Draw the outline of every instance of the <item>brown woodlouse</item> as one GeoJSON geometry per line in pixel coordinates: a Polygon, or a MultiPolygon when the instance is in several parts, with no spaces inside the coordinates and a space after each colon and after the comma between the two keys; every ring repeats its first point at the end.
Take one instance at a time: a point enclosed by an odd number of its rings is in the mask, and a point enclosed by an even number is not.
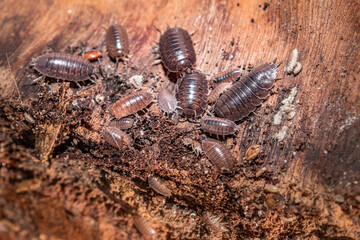
{"type": "Polygon", "coordinates": [[[212,215],[208,212],[205,213],[207,214],[204,214],[205,223],[214,231],[217,232],[226,232],[229,230],[225,227],[225,223],[221,222],[222,221],[221,217],[212,215]]]}
{"type": "Polygon", "coordinates": [[[110,57],[118,62],[120,60],[126,61],[128,55],[130,51],[129,46],[129,41],[127,33],[125,28],[119,24],[115,24],[110,26],[107,30],[105,39],[108,52],[108,53],[110,57]]]}
{"type": "Polygon", "coordinates": [[[209,103],[213,103],[217,100],[219,96],[229,88],[233,85],[232,84],[231,82],[224,82],[216,85],[214,89],[210,92],[208,101],[209,103]]]}
{"type": "Polygon", "coordinates": [[[156,235],[156,231],[152,228],[151,223],[145,220],[142,216],[138,215],[133,215],[133,220],[134,224],[139,231],[140,232],[144,235],[147,236],[151,237],[155,235],[156,235]]]}
{"type": "Polygon", "coordinates": [[[126,130],[132,127],[134,123],[134,120],[131,118],[124,118],[117,120],[113,120],[109,123],[109,127],[114,127],[124,130],[126,130]]]}
{"type": "Polygon", "coordinates": [[[176,88],[176,98],[178,102],[179,112],[185,115],[186,117],[191,118],[191,117],[195,118],[201,115],[205,111],[207,107],[208,93],[208,82],[203,74],[196,72],[186,73],[182,78],[178,80],[176,88]]]}
{"type": "Polygon", "coordinates": [[[246,76],[241,79],[228,90],[223,94],[220,97],[215,104],[214,110],[216,115],[222,118],[226,118],[235,121],[239,120],[246,116],[255,110],[256,106],[260,105],[264,99],[268,96],[269,90],[273,87],[277,73],[277,71],[279,64],[275,65],[276,64],[272,63],[266,63],[258,67],[253,70],[246,76]]]}
{"type": "Polygon", "coordinates": [[[192,41],[190,36],[188,32],[181,28],[175,27],[173,28],[169,28],[161,35],[159,44],[160,48],[160,55],[163,63],[166,68],[171,72],[175,72],[190,71],[196,62],[196,56],[192,41]]]}
{"type": "Polygon", "coordinates": [[[47,53],[36,58],[34,62],[34,68],[39,72],[46,76],[58,79],[73,81],[83,81],[89,79],[94,72],[94,68],[92,64],[88,60],[78,56],[66,53],[47,53]]]}
{"type": "Polygon", "coordinates": [[[240,77],[241,73],[241,69],[234,69],[229,71],[223,72],[218,74],[213,77],[214,81],[212,82],[217,83],[224,81],[225,80],[229,82],[231,82],[235,80],[239,77],[240,77]]]}
{"type": "Polygon", "coordinates": [[[97,51],[88,52],[81,56],[84,58],[90,61],[93,61],[97,59],[102,57],[102,53],[101,52],[96,50],[97,51]]]}
{"type": "Polygon", "coordinates": [[[175,112],[177,105],[177,101],[175,97],[167,88],[164,88],[160,90],[158,94],[158,105],[162,111],[163,110],[166,113],[171,113],[175,112]]]}
{"type": "Polygon", "coordinates": [[[102,133],[102,135],[105,141],[112,146],[119,149],[124,146],[129,146],[132,144],[132,140],[130,136],[126,133],[119,129],[115,127],[104,127],[102,133]]]}
{"type": "Polygon", "coordinates": [[[227,119],[220,118],[214,117],[203,117],[200,121],[200,125],[203,130],[209,133],[217,135],[230,135],[235,133],[236,129],[236,125],[234,122],[227,119]]]}
{"type": "Polygon", "coordinates": [[[202,142],[202,147],[205,154],[220,172],[223,170],[230,170],[234,167],[235,160],[229,149],[222,143],[219,141],[211,139],[207,139],[202,142]]]}
{"type": "Polygon", "coordinates": [[[260,146],[261,145],[254,145],[250,147],[249,147],[246,152],[245,157],[246,160],[250,161],[256,159],[256,158],[259,154],[261,149],[260,146]]]}
{"type": "Polygon", "coordinates": [[[171,191],[163,182],[159,177],[152,176],[148,178],[148,182],[150,187],[156,192],[164,196],[169,197],[171,196],[171,191]]]}
{"type": "Polygon", "coordinates": [[[117,118],[121,118],[135,113],[142,109],[143,109],[151,103],[153,99],[153,95],[149,92],[139,91],[140,92],[135,92],[120,99],[113,104],[110,110],[110,114],[117,118]]]}

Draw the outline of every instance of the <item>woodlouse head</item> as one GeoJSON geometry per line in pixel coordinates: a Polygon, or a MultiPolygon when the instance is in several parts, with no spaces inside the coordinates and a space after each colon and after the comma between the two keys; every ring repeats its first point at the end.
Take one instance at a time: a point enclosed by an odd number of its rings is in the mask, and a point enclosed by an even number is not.
{"type": "Polygon", "coordinates": [[[190,73],[192,68],[192,64],[190,60],[188,59],[184,59],[182,60],[177,63],[177,67],[175,68],[177,68],[179,72],[186,72],[190,73]]]}

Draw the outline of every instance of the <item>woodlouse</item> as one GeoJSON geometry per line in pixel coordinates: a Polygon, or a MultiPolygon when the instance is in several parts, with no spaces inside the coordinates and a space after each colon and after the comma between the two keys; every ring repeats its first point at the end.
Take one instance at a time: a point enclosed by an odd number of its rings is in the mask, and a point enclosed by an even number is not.
{"type": "Polygon", "coordinates": [[[171,113],[175,111],[177,106],[177,101],[175,97],[167,88],[164,88],[160,90],[158,94],[158,105],[162,111],[163,110],[166,113],[171,113]]]}
{"type": "Polygon", "coordinates": [[[163,182],[159,177],[152,176],[148,178],[148,182],[150,187],[156,192],[164,196],[169,197],[171,196],[171,191],[163,182]]]}
{"type": "Polygon", "coordinates": [[[92,64],[88,60],[78,56],[66,53],[47,53],[36,58],[34,62],[34,68],[39,72],[49,77],[65,80],[74,81],[83,81],[89,79],[94,72],[94,68],[92,64]]]}
{"type": "Polygon", "coordinates": [[[125,61],[130,51],[129,46],[129,41],[127,33],[125,28],[119,24],[115,24],[110,26],[107,30],[105,40],[106,40],[106,44],[109,56],[113,59],[117,61],[121,60],[125,61]]]}
{"type": "Polygon", "coordinates": [[[156,235],[156,231],[152,228],[151,223],[145,220],[142,216],[138,215],[133,215],[133,220],[134,224],[136,227],[143,235],[152,237],[152,236],[156,235]]]}
{"type": "Polygon", "coordinates": [[[250,147],[249,147],[246,152],[245,157],[246,160],[250,161],[255,159],[259,154],[261,149],[260,150],[260,145],[254,145],[250,147]]]}
{"type": "Polygon", "coordinates": [[[216,85],[214,89],[210,92],[208,99],[209,104],[210,103],[214,103],[217,100],[219,96],[229,88],[233,85],[232,84],[231,82],[224,82],[216,85]]]}
{"type": "Polygon", "coordinates": [[[110,114],[117,118],[121,118],[135,113],[149,105],[152,101],[153,100],[153,96],[150,92],[138,91],[140,92],[135,92],[120,99],[114,103],[110,109],[110,114]]]}
{"type": "Polygon", "coordinates": [[[102,57],[102,53],[101,52],[96,50],[97,51],[88,52],[81,56],[84,58],[90,61],[93,61],[97,59],[102,57]]]}
{"type": "Polygon", "coordinates": [[[208,212],[205,213],[207,214],[204,214],[205,223],[213,230],[216,232],[226,232],[229,230],[225,227],[225,223],[223,223],[221,217],[212,215],[208,212]]]}
{"type": "Polygon", "coordinates": [[[129,146],[132,144],[132,140],[130,136],[126,133],[119,129],[115,127],[104,127],[102,133],[102,135],[105,141],[112,146],[119,149],[124,146],[129,146]]]}
{"type": "Polygon", "coordinates": [[[231,82],[235,80],[239,77],[240,77],[241,73],[241,69],[234,69],[229,71],[223,72],[218,74],[213,77],[214,79],[214,83],[218,83],[223,81],[225,80],[229,82],[231,82]]]}
{"type": "Polygon", "coordinates": [[[222,170],[230,170],[234,167],[235,160],[229,149],[222,143],[219,141],[211,139],[207,139],[202,142],[202,147],[204,152],[209,159],[221,173],[222,170]]]}
{"type": "Polygon", "coordinates": [[[188,32],[181,28],[175,27],[173,28],[169,28],[161,35],[159,44],[160,48],[160,55],[163,63],[166,68],[171,72],[178,72],[187,71],[191,69],[195,65],[196,61],[196,56],[192,41],[190,36],[188,32]]]}
{"type": "Polygon", "coordinates": [[[114,127],[124,130],[126,130],[132,127],[134,123],[134,120],[131,118],[124,118],[117,120],[113,120],[109,123],[109,127],[114,127]]]}
{"type": "Polygon", "coordinates": [[[192,139],[188,137],[184,137],[182,141],[185,146],[191,146],[192,149],[197,156],[200,156],[198,155],[202,154],[202,148],[200,143],[199,142],[192,139]]]}
{"type": "Polygon", "coordinates": [[[235,133],[236,129],[236,125],[234,122],[227,119],[214,117],[203,117],[200,121],[200,125],[203,130],[209,133],[217,135],[230,135],[235,133]]]}
{"type": "Polygon", "coordinates": [[[273,87],[277,73],[277,67],[279,66],[272,63],[266,63],[256,68],[246,76],[241,79],[228,90],[219,97],[215,104],[214,110],[216,115],[222,118],[226,118],[235,121],[239,120],[246,116],[250,113],[255,110],[256,106],[260,105],[264,99],[268,96],[269,90],[273,87]]]}
{"type": "Polygon", "coordinates": [[[193,117],[195,118],[201,115],[205,111],[207,107],[208,93],[208,82],[203,74],[196,72],[186,73],[182,78],[178,80],[176,88],[176,98],[178,102],[179,112],[183,114],[189,118],[193,117]]]}

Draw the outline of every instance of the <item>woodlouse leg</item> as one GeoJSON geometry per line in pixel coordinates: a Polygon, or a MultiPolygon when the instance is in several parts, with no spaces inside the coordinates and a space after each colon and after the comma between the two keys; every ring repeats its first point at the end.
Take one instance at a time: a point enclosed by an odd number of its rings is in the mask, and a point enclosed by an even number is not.
{"type": "Polygon", "coordinates": [[[117,71],[119,60],[117,57],[115,64],[114,69],[113,75],[114,74],[115,75],[117,71]]]}
{"type": "Polygon", "coordinates": [[[40,80],[46,78],[44,77],[46,76],[42,75],[36,78],[32,81],[32,84],[38,82],[40,80]]]}

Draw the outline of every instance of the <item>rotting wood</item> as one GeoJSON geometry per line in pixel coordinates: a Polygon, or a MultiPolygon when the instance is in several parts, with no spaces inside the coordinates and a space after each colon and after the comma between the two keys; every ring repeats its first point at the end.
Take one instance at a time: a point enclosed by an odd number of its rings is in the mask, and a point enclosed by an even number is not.
{"type": "Polygon", "coordinates": [[[95,2],[91,1],[43,1],[34,8],[31,2],[1,1],[0,71],[1,105],[1,156],[2,164],[0,197],[1,201],[0,226],[5,229],[0,238],[16,239],[22,234],[27,238],[45,235],[68,239],[124,238],[133,239],[140,238],[140,234],[129,222],[133,213],[124,211],[131,205],[131,210],[152,220],[154,229],[162,234],[158,238],[195,238],[206,237],[279,239],[283,236],[304,238],[359,237],[359,163],[356,158],[360,155],[359,138],[359,59],[359,3],[335,1],[269,1],[266,9],[263,2],[249,1],[234,2],[228,1],[180,1],[95,2]],[[144,76],[144,88],[155,82],[154,92],[162,88],[167,77],[161,65],[153,65],[155,45],[161,35],[154,29],[166,30],[166,25],[182,27],[188,31],[198,30],[193,36],[198,61],[195,68],[213,74],[239,66],[254,67],[277,58],[286,62],[294,48],[298,49],[303,69],[297,76],[287,75],[280,69],[279,80],[275,83],[274,92],[255,113],[240,122],[233,152],[238,161],[233,175],[219,175],[204,155],[197,156],[181,142],[186,136],[197,140],[202,134],[198,131],[187,132],[191,124],[170,125],[154,104],[132,131],[136,150],[122,151],[103,146],[97,137],[101,121],[92,119],[94,106],[91,99],[100,94],[106,100],[100,109],[111,103],[135,89],[124,80],[136,74],[144,76]],[[102,58],[103,74],[110,78],[98,84],[94,91],[75,99],[82,110],[76,110],[70,102],[59,104],[58,98],[46,95],[49,78],[43,83],[30,85],[38,75],[29,65],[31,59],[49,51],[79,54],[94,48],[101,50],[105,56],[104,27],[116,22],[126,26],[130,40],[130,59],[139,69],[119,64],[120,77],[111,77],[113,63],[106,57],[102,58]],[[173,198],[166,200],[149,192],[144,173],[155,173],[172,183],[173,198]],[[232,231],[216,234],[208,231],[199,218],[204,211],[220,211],[232,231]],[[282,101],[289,98],[295,88],[297,93],[290,104],[295,113],[290,119],[284,116],[274,124],[274,118],[283,106],[282,101]],[[261,152],[257,158],[248,162],[243,161],[247,149],[254,144],[261,145],[261,152]],[[37,185],[27,191],[16,192],[16,186],[29,179],[34,179],[37,185]],[[6,52],[22,98],[22,103],[17,101],[17,90],[9,72],[6,52]],[[271,195],[264,190],[266,184],[277,185],[279,192],[271,195]],[[50,162],[37,162],[35,149],[42,149],[43,160],[50,156],[50,162]],[[33,124],[25,120],[24,113],[29,113],[36,120],[33,124]],[[30,147],[34,138],[43,144],[30,147]],[[272,207],[264,208],[264,202],[270,199],[272,207]],[[38,138],[46,133],[52,138],[38,138]],[[56,113],[50,117],[49,113],[55,109],[56,113]],[[38,96],[46,102],[41,105],[38,96]],[[145,116],[155,117],[155,122],[145,116]]]}

